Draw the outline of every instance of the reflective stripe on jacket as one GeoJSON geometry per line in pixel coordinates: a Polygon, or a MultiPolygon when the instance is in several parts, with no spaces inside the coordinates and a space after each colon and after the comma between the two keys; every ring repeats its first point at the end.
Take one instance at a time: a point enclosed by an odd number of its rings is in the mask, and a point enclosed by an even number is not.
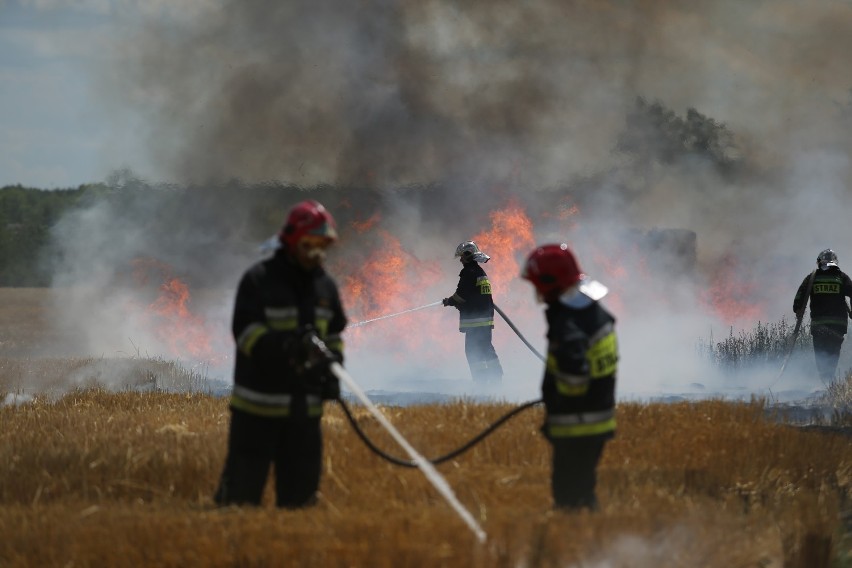
{"type": "Polygon", "coordinates": [[[562,438],[592,436],[612,436],[616,428],[615,411],[615,387],[618,359],[618,350],[613,317],[596,302],[582,309],[574,309],[558,302],[550,305],[547,311],[548,329],[548,353],[542,388],[543,397],[547,411],[546,428],[547,435],[552,438],[562,438]]]}
{"type": "Polygon", "coordinates": [[[491,285],[487,275],[482,267],[473,260],[464,264],[459,274],[459,281],[455,293],[451,296],[459,312],[459,331],[464,332],[469,329],[488,326],[494,327],[494,312],[491,285]]]}
{"type": "MultiPolygon", "coordinates": [[[[287,394],[269,394],[255,391],[241,385],[235,385],[230,400],[230,406],[253,415],[269,417],[290,417],[293,395],[287,394]]],[[[322,416],[322,398],[315,395],[306,395],[307,412],[309,416],[322,416]]]]}
{"type": "Polygon", "coordinates": [[[306,272],[287,258],[282,249],[274,257],[255,264],[243,276],[238,287],[233,316],[232,329],[236,344],[234,387],[230,402],[232,407],[258,416],[285,417],[306,412],[309,417],[322,414],[319,378],[306,372],[299,331],[310,326],[342,362],[344,345],[341,337],[346,321],[336,284],[322,269],[306,272]]]}

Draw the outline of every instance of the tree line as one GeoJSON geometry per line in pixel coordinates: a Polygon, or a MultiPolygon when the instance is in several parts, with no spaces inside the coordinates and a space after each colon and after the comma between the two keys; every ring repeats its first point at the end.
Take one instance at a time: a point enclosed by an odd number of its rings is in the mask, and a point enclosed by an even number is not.
{"type": "Polygon", "coordinates": [[[14,185],[0,188],[0,287],[37,287],[49,285],[50,277],[46,268],[40,261],[41,254],[50,243],[50,231],[61,216],[68,210],[106,190],[104,185],[83,185],[73,188],[45,191],[37,188],[14,185]]]}
{"type": "MultiPolygon", "coordinates": [[[[110,246],[112,235],[121,236],[122,226],[141,235],[146,249],[127,249],[130,255],[144,254],[178,261],[189,272],[188,277],[209,280],[227,277],[225,256],[238,256],[277,231],[290,205],[309,196],[325,204],[334,214],[341,230],[380,216],[404,202],[409,209],[425,212],[423,230],[441,234],[447,227],[482,226],[491,210],[481,204],[502,202],[501,183],[478,180],[479,189],[451,180],[388,190],[376,188],[321,185],[309,188],[277,182],[247,184],[236,179],[203,186],[182,186],[148,183],[126,168],[111,173],[103,183],[85,184],[75,188],[47,190],[19,185],[0,187],[0,287],[50,287],[55,266],[86,260],[70,253],[74,240],[91,242],[96,246],[110,246]],[[105,212],[95,223],[84,215],[72,215],[95,207],[105,212]],[[61,221],[66,223],[65,231],[54,230],[61,221]],[[99,240],[89,238],[100,232],[107,236],[99,240]],[[78,226],[69,232],[67,225],[78,226]]],[[[738,153],[735,136],[723,124],[691,108],[682,117],[657,101],[649,102],[639,96],[626,116],[624,128],[613,149],[641,167],[654,163],[669,167],[700,161],[726,177],[737,175],[744,159],[738,153]]],[[[585,212],[587,200],[592,205],[604,182],[597,175],[565,181],[564,185],[541,192],[522,192],[518,197],[533,215],[548,216],[564,202],[578,203],[585,212]]],[[[613,184],[610,171],[599,174],[608,177],[607,191],[627,194],[634,190],[613,184]]],[[[351,235],[355,241],[363,237],[351,235]]]]}

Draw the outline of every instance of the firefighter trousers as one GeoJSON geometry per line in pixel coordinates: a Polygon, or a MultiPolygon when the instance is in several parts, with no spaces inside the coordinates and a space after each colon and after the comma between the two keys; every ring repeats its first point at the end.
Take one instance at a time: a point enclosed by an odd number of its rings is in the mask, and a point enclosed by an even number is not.
{"type": "Polygon", "coordinates": [[[841,349],[845,336],[845,329],[838,329],[831,326],[823,325],[812,326],[812,335],[815,361],[819,376],[824,381],[834,381],[836,370],[838,363],[841,349]]]}
{"type": "Polygon", "coordinates": [[[489,325],[467,329],[465,333],[465,352],[472,378],[475,382],[488,383],[498,383],[502,382],[503,371],[498,357],[492,343],[492,329],[489,325]]]}
{"type": "Polygon", "coordinates": [[[548,438],[552,445],[553,452],[552,461],[552,491],[554,506],[561,509],[572,510],[587,508],[593,511],[597,509],[598,505],[596,494],[597,468],[604,446],[608,439],[600,436],[593,437],[561,438],[548,438]]]}
{"type": "Polygon", "coordinates": [[[322,437],[319,417],[283,418],[259,417],[232,408],[227,455],[219,487],[213,499],[219,505],[241,504],[259,505],[270,469],[274,463],[276,506],[286,508],[298,508],[315,504],[320,479],[322,454],[322,437]]]}

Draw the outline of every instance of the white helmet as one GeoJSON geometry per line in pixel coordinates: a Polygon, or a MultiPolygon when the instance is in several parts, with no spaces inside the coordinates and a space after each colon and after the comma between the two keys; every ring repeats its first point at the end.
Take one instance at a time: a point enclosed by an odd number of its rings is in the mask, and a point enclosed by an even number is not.
{"type": "Polygon", "coordinates": [[[488,261],[490,257],[481,251],[474,241],[465,241],[458,245],[455,252],[455,257],[460,258],[462,262],[467,262],[471,260],[484,263],[488,261]]]}
{"type": "Polygon", "coordinates": [[[821,270],[825,270],[830,267],[838,267],[838,259],[836,253],[831,249],[826,249],[819,253],[817,260],[817,265],[821,270]]]}

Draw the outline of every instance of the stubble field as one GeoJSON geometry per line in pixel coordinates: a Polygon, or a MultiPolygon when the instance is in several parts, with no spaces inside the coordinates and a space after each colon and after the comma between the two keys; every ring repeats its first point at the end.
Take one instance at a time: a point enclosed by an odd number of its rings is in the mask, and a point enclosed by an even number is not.
{"type": "MultiPolygon", "coordinates": [[[[272,486],[268,486],[262,508],[213,508],[211,500],[224,459],[228,420],[227,400],[201,393],[117,392],[86,383],[60,393],[64,378],[92,361],[25,356],[27,343],[45,341],[49,334],[37,291],[0,290],[0,396],[11,402],[24,386],[36,380],[45,390],[28,401],[0,408],[0,566],[310,566],[637,567],[701,566],[810,567],[851,565],[849,527],[852,505],[852,440],[842,433],[808,431],[767,419],[763,402],[735,403],[716,400],[695,403],[618,405],[618,437],[607,446],[599,471],[600,512],[564,513],[551,510],[549,449],[539,432],[543,410],[538,406],[517,415],[472,450],[437,467],[486,532],[489,539],[482,544],[418,470],[388,464],[363,446],[337,404],[326,406],[324,469],[318,506],[302,511],[279,511],[272,506],[272,486]]],[[[513,408],[508,404],[481,404],[460,400],[451,404],[381,408],[386,416],[415,447],[428,457],[443,456],[513,408]]],[[[364,408],[351,406],[364,431],[388,452],[406,457],[364,408]]],[[[166,361],[135,361],[143,377],[173,371],[166,361]]]]}

